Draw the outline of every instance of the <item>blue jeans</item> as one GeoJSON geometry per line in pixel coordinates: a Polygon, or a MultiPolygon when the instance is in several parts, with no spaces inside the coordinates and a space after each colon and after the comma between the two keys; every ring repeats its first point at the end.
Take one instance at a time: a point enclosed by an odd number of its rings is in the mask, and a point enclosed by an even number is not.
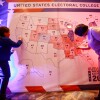
{"type": "Polygon", "coordinates": [[[0,67],[2,70],[4,76],[1,86],[0,95],[6,95],[6,91],[9,80],[10,76],[10,68],[8,62],[9,61],[0,61],[0,67]]]}

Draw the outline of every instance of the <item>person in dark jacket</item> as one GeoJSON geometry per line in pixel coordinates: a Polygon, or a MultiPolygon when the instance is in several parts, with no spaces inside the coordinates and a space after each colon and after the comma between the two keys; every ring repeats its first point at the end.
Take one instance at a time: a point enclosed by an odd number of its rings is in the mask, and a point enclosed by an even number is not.
{"type": "Polygon", "coordinates": [[[18,47],[22,44],[22,38],[19,38],[18,42],[16,42],[12,41],[9,37],[10,37],[10,32],[9,28],[5,27],[6,26],[1,26],[0,29],[0,67],[2,70],[4,77],[1,85],[0,94],[0,100],[5,100],[6,98],[6,89],[9,81],[10,75],[10,68],[8,62],[10,59],[10,55],[12,54],[11,49],[13,47],[17,48],[18,47]]]}

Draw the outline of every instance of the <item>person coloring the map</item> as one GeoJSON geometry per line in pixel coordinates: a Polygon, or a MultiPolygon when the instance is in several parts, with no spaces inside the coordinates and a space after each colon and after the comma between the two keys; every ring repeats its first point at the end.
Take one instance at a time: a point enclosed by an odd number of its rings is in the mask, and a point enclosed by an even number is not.
{"type": "MultiPolygon", "coordinates": [[[[96,27],[98,26],[88,28],[88,26],[84,24],[80,24],[76,26],[75,30],[75,34],[82,37],[82,36],[85,37],[87,36],[88,43],[89,47],[93,49],[96,53],[97,55],[98,53],[99,70],[99,78],[100,76],[100,27],[96,27]]],[[[94,99],[96,100],[100,100],[100,90],[99,88],[99,93],[97,98],[94,99]]]]}
{"type": "Polygon", "coordinates": [[[10,75],[10,68],[8,62],[10,59],[10,55],[12,54],[11,49],[13,47],[17,48],[18,47],[22,44],[22,38],[20,37],[17,43],[13,41],[9,38],[10,34],[10,32],[9,28],[5,27],[6,26],[1,26],[0,29],[0,67],[2,70],[3,75],[4,77],[1,85],[0,94],[0,100],[5,100],[6,98],[6,89],[9,81],[10,75]]]}

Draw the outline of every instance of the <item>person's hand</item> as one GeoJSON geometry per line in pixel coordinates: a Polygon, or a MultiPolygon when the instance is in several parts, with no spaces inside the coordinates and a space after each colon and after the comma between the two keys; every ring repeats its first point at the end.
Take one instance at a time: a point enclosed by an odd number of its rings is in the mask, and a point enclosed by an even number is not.
{"type": "Polygon", "coordinates": [[[22,37],[18,37],[18,40],[22,40],[23,42],[23,38],[22,37]]]}

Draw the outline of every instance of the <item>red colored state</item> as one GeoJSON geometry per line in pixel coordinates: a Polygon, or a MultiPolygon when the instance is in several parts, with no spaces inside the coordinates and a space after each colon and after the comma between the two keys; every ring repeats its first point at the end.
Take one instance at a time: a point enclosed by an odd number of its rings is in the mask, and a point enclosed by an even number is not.
{"type": "Polygon", "coordinates": [[[62,37],[58,35],[56,36],[51,36],[50,41],[50,43],[52,43],[54,48],[59,50],[60,49],[64,49],[62,39],[62,37]]]}
{"type": "Polygon", "coordinates": [[[67,35],[63,34],[64,35],[61,35],[63,43],[65,44],[67,44],[65,43],[70,44],[70,46],[73,44],[69,37],[67,35]]]}
{"type": "Polygon", "coordinates": [[[59,24],[53,23],[54,24],[50,23],[48,25],[48,30],[59,30],[59,24]]]}
{"type": "Polygon", "coordinates": [[[37,28],[37,33],[44,33],[42,34],[46,33],[45,34],[47,33],[47,29],[48,29],[47,25],[38,25],[37,28]]]}
{"type": "Polygon", "coordinates": [[[74,52],[73,50],[73,55],[71,49],[71,48],[75,46],[74,45],[72,41],[70,40],[68,36],[64,34],[65,35],[60,35],[62,36],[63,46],[64,44],[64,49],[65,57],[68,58],[73,59],[74,57],[74,52]]]}
{"type": "Polygon", "coordinates": [[[50,39],[50,43],[53,43],[62,42],[62,40],[61,36],[57,35],[55,36],[51,36],[50,39]]]}
{"type": "Polygon", "coordinates": [[[35,31],[33,30],[32,29],[30,37],[30,41],[38,41],[39,34],[35,31]]]}
{"type": "Polygon", "coordinates": [[[52,23],[52,24],[56,23],[57,24],[58,23],[58,19],[56,18],[49,18],[48,21],[48,23],[52,23]]]}
{"type": "Polygon", "coordinates": [[[64,48],[63,45],[63,43],[61,42],[56,42],[56,44],[55,42],[53,46],[54,48],[59,50],[64,48]]]}

